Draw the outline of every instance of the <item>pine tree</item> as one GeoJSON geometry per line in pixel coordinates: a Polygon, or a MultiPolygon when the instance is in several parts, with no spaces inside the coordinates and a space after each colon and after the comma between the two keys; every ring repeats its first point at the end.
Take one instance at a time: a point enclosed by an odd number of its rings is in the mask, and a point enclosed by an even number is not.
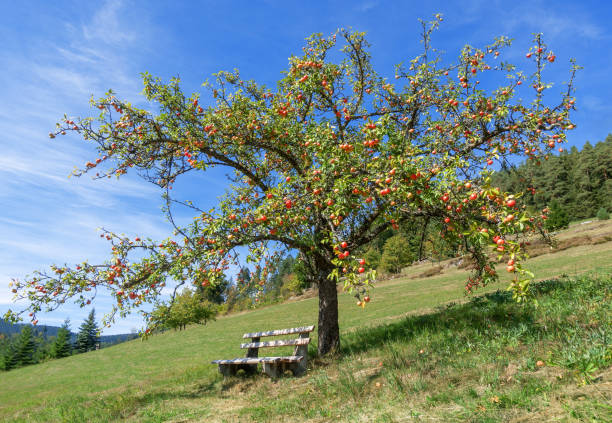
{"type": "Polygon", "coordinates": [[[612,211],[612,134],[609,134],[605,141],[597,143],[594,150],[596,158],[594,173],[599,187],[597,191],[597,201],[600,206],[612,211]]]}
{"type": "MultiPolygon", "coordinates": [[[[599,204],[607,210],[612,211],[612,178],[605,180],[599,192],[599,204]]],[[[612,151],[609,152],[612,154],[612,151]]]]}
{"type": "Polygon", "coordinates": [[[5,370],[5,360],[6,352],[8,348],[8,343],[5,335],[1,333],[0,334],[0,370],[5,370]]]}
{"type": "Polygon", "coordinates": [[[574,217],[583,218],[592,217],[598,209],[596,196],[594,192],[598,185],[595,179],[595,167],[596,157],[592,146],[587,140],[578,158],[576,169],[576,178],[574,182],[578,190],[576,198],[576,201],[579,206],[577,210],[578,215],[574,217]]]}
{"type": "Polygon", "coordinates": [[[35,362],[34,355],[36,351],[36,345],[34,341],[34,337],[32,327],[28,325],[24,325],[22,330],[16,342],[15,353],[15,361],[18,366],[24,366],[36,363],[35,362]]]}
{"type": "Polygon", "coordinates": [[[51,356],[54,358],[61,358],[69,356],[72,354],[71,336],[70,329],[70,322],[67,318],[59,330],[51,348],[51,356]]]}
{"type": "Polygon", "coordinates": [[[277,262],[276,269],[272,274],[267,282],[265,286],[265,292],[275,297],[280,295],[281,288],[284,284],[285,278],[289,275],[293,273],[293,269],[295,265],[295,258],[290,255],[277,262]]]}
{"type": "Polygon", "coordinates": [[[94,350],[99,340],[98,330],[97,324],[95,320],[95,309],[92,309],[88,317],[82,324],[79,329],[79,334],[78,332],[75,348],[79,353],[81,353],[94,350]]]}
{"type": "Polygon", "coordinates": [[[573,187],[571,169],[572,171],[572,165],[569,156],[565,151],[554,161],[555,169],[554,175],[550,175],[552,180],[551,193],[552,197],[558,200],[564,209],[566,209],[572,204],[576,202],[572,192],[573,187]]]}
{"type": "Polygon", "coordinates": [[[3,368],[7,371],[17,367],[18,364],[15,350],[15,346],[12,342],[8,347],[4,353],[3,360],[3,368]]]}
{"type": "Polygon", "coordinates": [[[259,281],[260,273],[261,273],[259,269],[252,273],[247,267],[243,267],[240,271],[238,277],[237,283],[237,287],[242,297],[252,297],[257,290],[257,284],[259,281]]]}
{"type": "Polygon", "coordinates": [[[0,369],[7,371],[12,369],[16,367],[17,365],[15,358],[15,341],[14,337],[10,337],[4,334],[0,334],[0,369]]]}

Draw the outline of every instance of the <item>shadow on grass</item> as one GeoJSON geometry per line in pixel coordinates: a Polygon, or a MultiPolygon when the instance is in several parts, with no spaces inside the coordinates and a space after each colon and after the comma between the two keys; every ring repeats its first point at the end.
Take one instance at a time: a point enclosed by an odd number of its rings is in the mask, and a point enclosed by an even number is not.
{"type": "MultiPolygon", "coordinates": [[[[341,352],[344,356],[378,348],[395,341],[407,342],[426,333],[432,335],[439,333],[462,333],[466,331],[472,332],[490,332],[491,328],[507,331],[520,328],[526,328],[534,333],[541,330],[535,322],[536,312],[534,304],[517,304],[512,298],[512,293],[505,291],[498,291],[480,296],[473,297],[469,302],[462,304],[451,303],[445,306],[439,307],[433,312],[424,315],[410,316],[396,322],[357,330],[343,336],[341,352]]],[[[537,297],[561,289],[567,289],[566,283],[558,280],[550,280],[535,284],[531,288],[537,297]]]]}
{"type": "Polygon", "coordinates": [[[168,400],[187,399],[193,399],[200,398],[215,391],[217,386],[217,380],[205,380],[183,390],[176,390],[176,388],[154,392],[150,392],[135,398],[135,401],[139,406],[151,403],[155,403],[168,400]]]}
{"type": "Polygon", "coordinates": [[[11,421],[20,422],[46,421],[81,422],[102,422],[115,421],[135,417],[139,410],[154,405],[163,410],[165,401],[171,403],[177,400],[199,399],[216,390],[217,380],[204,380],[203,382],[181,389],[172,388],[143,393],[137,390],[129,389],[119,395],[107,396],[101,396],[94,398],[84,395],[74,395],[65,397],[37,410],[29,410],[27,418],[16,414],[11,421]]]}

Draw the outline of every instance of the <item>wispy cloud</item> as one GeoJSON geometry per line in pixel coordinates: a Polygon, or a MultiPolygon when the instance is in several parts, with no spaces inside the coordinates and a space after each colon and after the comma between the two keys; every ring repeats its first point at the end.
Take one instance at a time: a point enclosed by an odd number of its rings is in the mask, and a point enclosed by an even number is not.
{"type": "MultiPolygon", "coordinates": [[[[61,26],[52,38],[38,38],[31,33],[27,50],[4,44],[0,49],[0,61],[4,64],[0,84],[5,88],[0,96],[0,143],[2,147],[0,160],[0,314],[11,300],[8,284],[11,278],[22,278],[34,270],[47,268],[52,263],[76,263],[84,260],[103,261],[109,254],[109,245],[99,239],[96,228],[101,227],[130,234],[158,238],[166,237],[170,229],[159,211],[159,190],[133,175],[118,181],[112,179],[94,181],[88,176],[68,179],[72,169],[97,156],[92,146],[69,136],[50,141],[47,135],[64,110],[87,115],[89,95],[101,96],[112,86],[128,101],[139,102],[141,85],[135,62],[139,52],[151,45],[145,30],[139,30],[138,22],[129,21],[129,10],[123,2],[113,0],[102,4],[89,20],[61,26]]],[[[74,313],[73,320],[79,320],[86,311],[70,306],[59,314],[74,313]]],[[[97,304],[102,314],[110,305],[111,299],[102,297],[97,304]]],[[[138,319],[132,320],[113,329],[138,326],[138,319]]]]}
{"type": "Polygon", "coordinates": [[[122,24],[120,17],[121,12],[125,10],[124,2],[120,0],[110,0],[95,13],[91,21],[81,27],[84,36],[86,40],[113,45],[118,45],[124,43],[133,43],[138,37],[136,32],[130,29],[131,27],[122,24]]]}
{"type": "Polygon", "coordinates": [[[380,2],[374,1],[365,1],[363,2],[362,2],[357,5],[357,9],[361,12],[366,12],[378,6],[380,2]]]}

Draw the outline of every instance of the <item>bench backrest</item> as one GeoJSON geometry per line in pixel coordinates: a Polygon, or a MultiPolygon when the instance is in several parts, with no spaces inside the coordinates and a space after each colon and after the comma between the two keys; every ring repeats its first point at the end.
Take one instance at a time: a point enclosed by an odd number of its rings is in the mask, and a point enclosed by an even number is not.
{"type": "Polygon", "coordinates": [[[251,342],[241,344],[241,349],[248,349],[247,353],[247,357],[258,357],[258,348],[289,346],[296,346],[293,356],[301,356],[306,358],[307,354],[307,347],[310,341],[309,334],[314,330],[314,326],[301,327],[249,333],[244,334],[242,338],[251,338],[251,342]],[[260,342],[260,337],[288,335],[291,334],[298,334],[298,339],[277,340],[260,342]]]}
{"type": "Polygon", "coordinates": [[[283,329],[268,331],[249,333],[244,334],[242,338],[250,338],[272,336],[289,335],[287,334],[301,333],[299,334],[312,332],[314,330],[314,326],[305,326],[307,327],[302,327],[286,329],[283,329]]]}

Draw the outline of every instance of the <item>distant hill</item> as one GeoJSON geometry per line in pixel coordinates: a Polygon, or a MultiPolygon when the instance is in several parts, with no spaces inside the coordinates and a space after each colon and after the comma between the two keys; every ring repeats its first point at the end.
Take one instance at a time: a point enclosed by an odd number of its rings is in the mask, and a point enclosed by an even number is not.
{"type": "Polygon", "coordinates": [[[100,339],[102,346],[107,346],[116,344],[128,341],[139,337],[139,335],[131,333],[129,334],[104,335],[100,337],[100,339]]]}
{"type": "Polygon", "coordinates": [[[0,333],[4,334],[8,336],[20,333],[23,326],[29,326],[33,327],[35,335],[41,335],[46,338],[52,336],[56,336],[58,331],[60,327],[41,325],[34,326],[30,324],[24,324],[20,323],[16,324],[9,323],[2,319],[0,319],[0,333]]]}
{"type": "MultiPolygon", "coordinates": [[[[33,329],[35,338],[36,337],[40,336],[46,340],[56,336],[60,327],[45,325],[38,325],[34,326],[30,324],[22,324],[24,323],[12,324],[0,318],[0,334],[2,334],[9,338],[21,332],[23,326],[31,326],[33,329]]],[[[130,333],[129,334],[104,335],[100,337],[101,346],[107,346],[120,343],[137,338],[139,335],[130,333]]],[[[76,339],[76,333],[72,332],[71,331],[73,343],[76,339]]]]}

